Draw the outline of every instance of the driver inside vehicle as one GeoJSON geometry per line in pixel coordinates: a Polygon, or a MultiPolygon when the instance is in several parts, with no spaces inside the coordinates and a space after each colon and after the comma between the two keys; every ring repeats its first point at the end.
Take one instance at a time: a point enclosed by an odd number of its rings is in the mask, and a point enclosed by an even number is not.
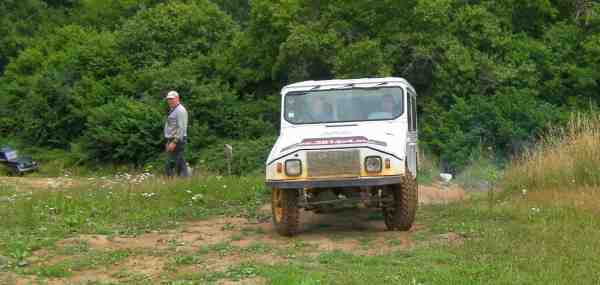
{"type": "Polygon", "coordinates": [[[324,98],[320,97],[316,97],[310,101],[309,106],[310,110],[307,112],[305,117],[303,121],[309,123],[330,122],[334,120],[332,111],[330,110],[330,106],[325,102],[324,98]]]}

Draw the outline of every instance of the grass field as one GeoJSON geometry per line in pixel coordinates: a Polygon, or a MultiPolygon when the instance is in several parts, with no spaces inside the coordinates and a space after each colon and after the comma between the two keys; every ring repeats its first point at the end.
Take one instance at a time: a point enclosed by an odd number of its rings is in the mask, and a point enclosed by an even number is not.
{"type": "Polygon", "coordinates": [[[547,140],[546,144],[511,164],[498,184],[504,191],[493,194],[482,192],[471,194],[468,200],[451,204],[422,206],[418,212],[416,224],[410,232],[385,232],[380,213],[370,212],[356,217],[347,212],[325,218],[315,216],[306,223],[304,232],[294,238],[277,237],[270,225],[270,213],[267,206],[269,194],[263,185],[262,177],[196,177],[192,179],[168,181],[144,175],[129,177],[116,182],[99,178],[78,178],[68,187],[43,188],[4,182],[0,187],[0,284],[600,284],[600,186],[597,178],[599,137],[592,121],[579,121],[572,125],[573,132],[563,132],[547,140]]]}
{"type": "MultiPolygon", "coordinates": [[[[123,185],[109,189],[74,188],[62,191],[36,191],[32,193],[4,186],[1,190],[3,201],[0,205],[0,254],[11,261],[3,266],[4,281],[61,284],[207,284],[228,281],[274,284],[472,284],[570,284],[575,280],[580,284],[598,284],[600,280],[600,225],[597,207],[577,207],[576,203],[598,198],[596,192],[590,191],[568,197],[576,204],[566,204],[551,197],[531,193],[505,194],[492,204],[485,193],[460,203],[421,207],[417,219],[417,230],[406,233],[381,232],[377,229],[357,230],[350,225],[329,231],[326,224],[317,225],[316,240],[314,232],[291,239],[278,238],[267,229],[251,225],[268,223],[269,213],[259,209],[265,202],[266,194],[260,177],[244,178],[226,178],[206,177],[188,181],[171,182],[151,181],[141,187],[123,185]],[[215,223],[216,231],[226,232],[227,236],[215,242],[199,242],[189,248],[181,247],[175,235],[165,235],[165,246],[117,247],[98,247],[81,236],[97,235],[112,239],[143,239],[144,235],[181,232],[187,221],[209,220],[222,216],[243,218],[250,222],[239,225],[235,223],[215,223]],[[146,275],[128,271],[128,260],[143,259],[159,260],[159,271],[146,275]],[[68,279],[84,274],[104,271],[112,273],[93,283],[68,279]],[[318,244],[327,242],[355,244],[347,248],[321,248],[318,244]],[[229,257],[234,259],[223,267],[211,268],[210,263],[229,257]],[[378,248],[382,244],[386,246],[384,251],[369,253],[369,248],[378,248]],[[242,240],[252,240],[252,243],[235,243],[242,240]]],[[[381,224],[379,215],[367,217],[381,224]]]]}

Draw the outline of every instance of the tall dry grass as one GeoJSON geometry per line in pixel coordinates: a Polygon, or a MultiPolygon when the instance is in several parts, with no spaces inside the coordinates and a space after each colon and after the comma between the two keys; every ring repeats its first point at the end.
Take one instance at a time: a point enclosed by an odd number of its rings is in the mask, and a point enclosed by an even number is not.
{"type": "Polygon", "coordinates": [[[600,114],[575,114],[570,119],[566,127],[560,128],[553,128],[542,138],[541,142],[537,147],[526,152],[519,158],[513,161],[506,170],[503,180],[504,189],[535,191],[543,190],[564,191],[600,189],[600,114]]]}

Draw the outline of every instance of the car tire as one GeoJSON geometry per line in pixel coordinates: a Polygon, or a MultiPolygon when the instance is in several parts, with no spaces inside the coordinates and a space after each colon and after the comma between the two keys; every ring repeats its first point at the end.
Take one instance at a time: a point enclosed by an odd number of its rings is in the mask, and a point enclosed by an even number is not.
{"type": "Polygon", "coordinates": [[[388,194],[393,197],[393,202],[391,206],[383,209],[384,220],[386,225],[389,230],[406,231],[412,227],[418,206],[418,186],[415,178],[408,172],[401,184],[393,185],[387,190],[392,192],[388,194]]]}
{"type": "Polygon", "coordinates": [[[298,195],[298,191],[290,189],[288,190],[274,188],[272,191],[272,201],[271,203],[273,219],[273,223],[276,230],[280,235],[291,237],[297,234],[299,229],[299,218],[298,195]]]}

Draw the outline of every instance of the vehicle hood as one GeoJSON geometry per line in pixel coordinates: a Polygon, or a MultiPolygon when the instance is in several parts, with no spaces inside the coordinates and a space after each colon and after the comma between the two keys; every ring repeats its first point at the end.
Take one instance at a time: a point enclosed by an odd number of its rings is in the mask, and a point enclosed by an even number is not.
{"type": "Polygon", "coordinates": [[[269,156],[269,161],[278,157],[281,157],[294,152],[300,149],[317,149],[349,147],[368,147],[402,157],[406,141],[406,137],[400,135],[406,133],[405,124],[386,122],[375,124],[337,125],[330,126],[320,125],[299,126],[283,129],[269,156]]]}

